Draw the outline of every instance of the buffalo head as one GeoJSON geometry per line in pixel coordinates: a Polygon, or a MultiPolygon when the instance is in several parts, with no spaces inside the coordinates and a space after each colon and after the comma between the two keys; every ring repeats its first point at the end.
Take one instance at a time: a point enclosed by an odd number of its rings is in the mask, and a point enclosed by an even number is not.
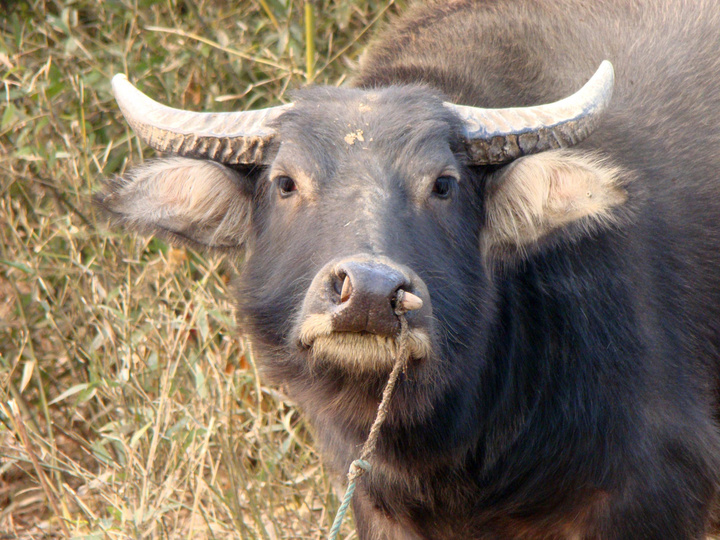
{"type": "Polygon", "coordinates": [[[613,209],[626,198],[616,171],[594,156],[561,149],[576,144],[591,132],[611,97],[613,73],[607,61],[581,90],[560,102],[528,108],[490,110],[447,103],[435,92],[421,85],[369,89],[317,87],[297,92],[294,103],[260,111],[229,113],[197,113],[174,110],[150,100],[120,75],[113,80],[114,93],[129,124],[148,145],[174,156],[151,161],[110,182],[97,201],[121,223],[215,250],[243,251],[244,263],[238,286],[239,317],[270,379],[286,384],[290,393],[318,421],[344,395],[347,418],[366,426],[373,412],[362,405],[374,401],[396,351],[398,293],[408,314],[410,363],[405,381],[398,390],[397,406],[416,419],[430,413],[436,401],[449,392],[459,395],[482,368],[482,356],[472,355],[486,346],[482,341],[495,316],[492,262],[514,259],[569,227],[585,231],[612,223],[613,209]]]}

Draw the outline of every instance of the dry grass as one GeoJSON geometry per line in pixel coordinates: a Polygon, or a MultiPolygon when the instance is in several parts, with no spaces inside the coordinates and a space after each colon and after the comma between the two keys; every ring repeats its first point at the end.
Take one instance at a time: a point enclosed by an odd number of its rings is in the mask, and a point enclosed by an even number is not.
{"type": "MultiPolygon", "coordinates": [[[[313,65],[317,83],[340,84],[348,67],[343,63],[358,57],[367,30],[397,8],[388,0],[339,1],[316,0],[315,59],[308,63],[302,0],[165,0],[43,0],[12,4],[0,20],[0,71],[4,81],[0,109],[0,538],[323,538],[338,505],[312,445],[311,436],[293,406],[258,380],[251,355],[235,331],[227,283],[234,270],[230,261],[207,260],[191,250],[175,250],[158,240],[110,232],[89,201],[102,177],[120,173],[149,154],[122,121],[109,92],[111,75],[125,71],[146,93],[168,104],[198,110],[234,110],[274,105],[287,100],[287,92],[306,83],[308,66],[313,65]]],[[[343,533],[353,535],[350,522],[343,533]]]]}

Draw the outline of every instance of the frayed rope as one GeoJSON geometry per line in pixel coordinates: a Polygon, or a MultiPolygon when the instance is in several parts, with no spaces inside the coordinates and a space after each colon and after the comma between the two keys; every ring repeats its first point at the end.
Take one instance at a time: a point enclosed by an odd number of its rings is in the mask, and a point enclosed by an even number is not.
{"type": "MultiPolygon", "coordinates": [[[[390,399],[392,395],[400,373],[405,371],[408,359],[407,348],[407,340],[408,326],[405,316],[405,310],[398,306],[395,311],[400,321],[401,328],[398,340],[398,351],[393,368],[386,384],[378,410],[377,414],[362,450],[360,458],[352,462],[347,477],[349,482],[342,502],[329,533],[328,540],[336,540],[341,525],[348,509],[356,488],[357,481],[363,474],[371,469],[370,458],[374,453],[376,448],[380,430],[388,414],[390,399]]],[[[401,288],[396,299],[396,305],[401,307],[404,292],[401,288]]]]}

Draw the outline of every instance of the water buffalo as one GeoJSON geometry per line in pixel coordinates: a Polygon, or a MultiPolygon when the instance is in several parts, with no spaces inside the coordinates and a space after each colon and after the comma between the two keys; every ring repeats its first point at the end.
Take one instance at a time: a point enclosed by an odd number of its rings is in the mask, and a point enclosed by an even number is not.
{"type": "Polygon", "coordinates": [[[366,437],[397,349],[398,318],[393,313],[399,290],[410,293],[418,309],[408,312],[410,362],[397,387],[370,472],[361,478],[353,503],[360,539],[701,538],[712,526],[719,471],[718,390],[720,344],[720,7],[716,1],[444,0],[413,7],[368,48],[350,87],[299,90],[290,104],[260,111],[216,114],[179,111],[154,103],[119,75],[114,90],[125,119],[147,144],[168,154],[109,182],[97,200],[118,222],[178,241],[245,256],[237,297],[239,319],[253,343],[267,381],[283,385],[309,418],[328,469],[341,479],[366,437]]]}

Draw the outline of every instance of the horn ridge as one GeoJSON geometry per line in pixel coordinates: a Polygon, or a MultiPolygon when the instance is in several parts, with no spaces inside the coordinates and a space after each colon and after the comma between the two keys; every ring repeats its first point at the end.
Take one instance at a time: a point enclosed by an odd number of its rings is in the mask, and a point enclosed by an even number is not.
{"type": "Polygon", "coordinates": [[[263,160],[265,149],[275,136],[275,131],[266,125],[293,106],[290,104],[251,111],[208,113],[186,111],[165,106],[153,100],[132,85],[124,74],[116,74],[112,80],[112,87],[115,98],[124,117],[135,133],[148,145],[161,152],[168,152],[183,156],[209,159],[232,165],[257,163],[263,160]]]}
{"type": "Polygon", "coordinates": [[[536,106],[498,109],[491,109],[453,104],[446,101],[445,106],[453,110],[463,121],[470,162],[477,165],[506,163],[524,155],[575,145],[585,139],[596,127],[612,96],[614,80],[614,71],[611,63],[605,59],[587,83],[575,94],[555,102],[536,106]]]}

